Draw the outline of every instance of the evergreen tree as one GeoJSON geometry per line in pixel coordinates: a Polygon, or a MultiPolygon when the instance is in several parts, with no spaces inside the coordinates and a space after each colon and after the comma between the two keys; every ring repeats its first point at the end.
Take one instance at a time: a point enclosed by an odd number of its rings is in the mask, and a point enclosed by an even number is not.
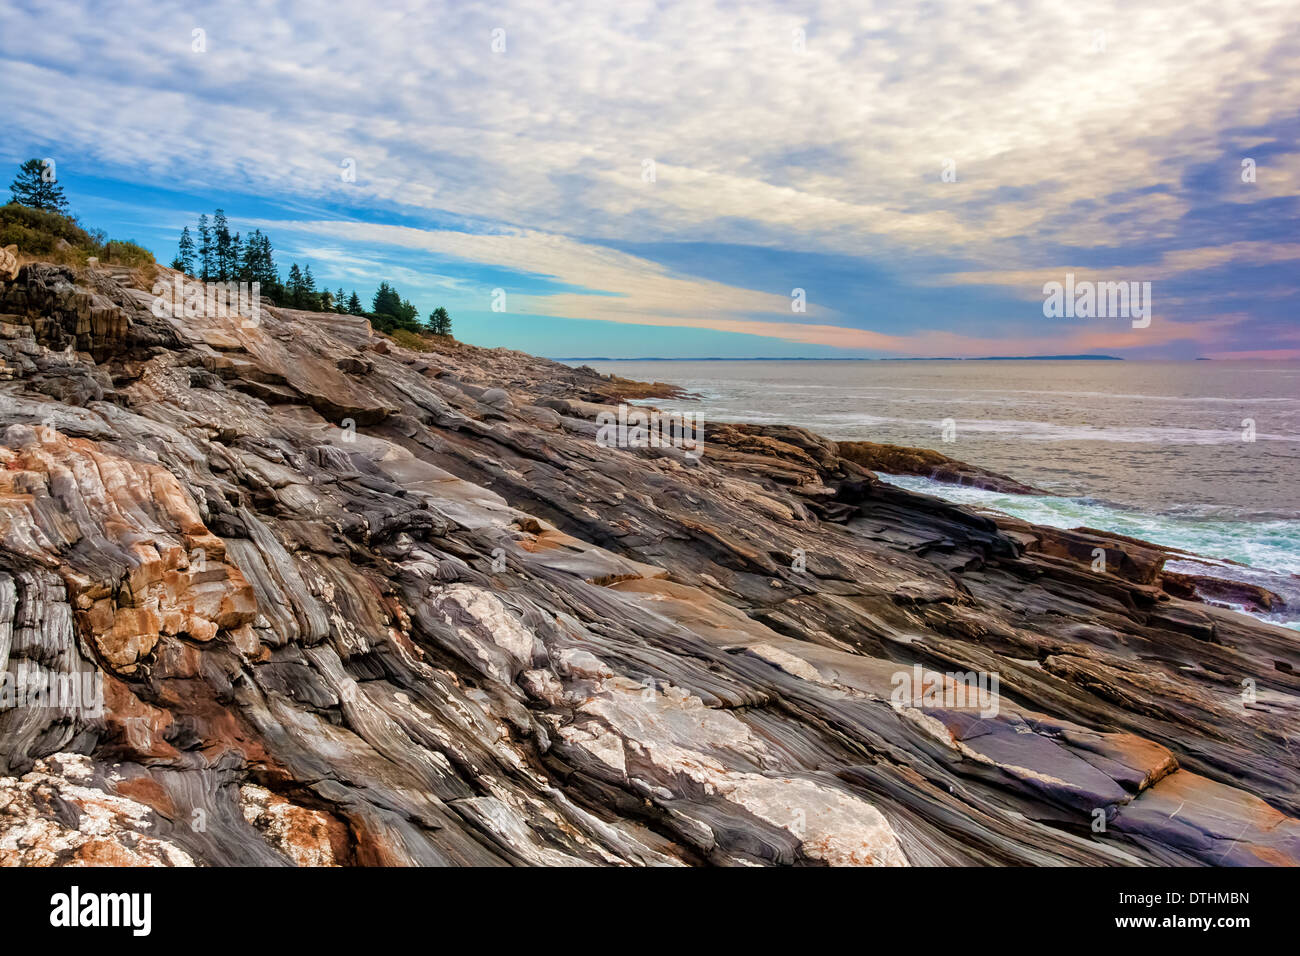
{"type": "Polygon", "coordinates": [[[231,240],[230,245],[228,272],[229,280],[239,280],[241,263],[243,258],[243,251],[241,237],[239,233],[235,233],[231,240]]]}
{"type": "Polygon", "coordinates": [[[183,230],[179,241],[179,252],[171,267],[178,269],[188,275],[192,275],[195,267],[195,245],[187,225],[183,230]]]}
{"type": "Polygon", "coordinates": [[[214,214],[213,225],[214,256],[215,276],[217,281],[227,281],[230,277],[230,267],[231,237],[226,217],[222,209],[217,209],[214,214]]]}
{"type": "Polygon", "coordinates": [[[241,260],[238,265],[238,280],[252,282],[258,281],[257,275],[259,266],[260,244],[260,230],[254,230],[245,243],[241,260]]]}
{"type": "Polygon", "coordinates": [[[47,168],[44,161],[34,158],[23,163],[19,168],[18,174],[10,185],[12,201],[21,205],[41,210],[51,211],[66,215],[68,210],[68,204],[62,189],[53,178],[47,179],[47,168]]]}
{"type": "Polygon", "coordinates": [[[347,305],[344,290],[340,286],[334,296],[335,311],[340,314],[346,313],[347,309],[347,305]]]}
{"type": "Polygon", "coordinates": [[[451,336],[451,322],[448,311],[443,307],[439,306],[431,312],[427,322],[427,330],[433,334],[444,336],[451,336]]]}
{"type": "Polygon", "coordinates": [[[319,295],[316,289],[309,263],[302,272],[302,308],[313,311],[320,311],[321,307],[319,295]]]}
{"type": "Polygon", "coordinates": [[[257,281],[257,275],[260,240],[260,231],[255,229],[244,244],[242,256],[237,267],[237,277],[239,281],[253,282],[257,281]]]}
{"type": "Polygon", "coordinates": [[[260,235],[260,250],[258,257],[259,270],[256,278],[269,296],[278,301],[283,297],[283,289],[273,257],[273,248],[268,236],[260,235]]]}
{"type": "Polygon", "coordinates": [[[402,300],[396,291],[384,280],[377,290],[372,301],[372,312],[378,315],[383,315],[396,318],[401,314],[402,306],[402,300]]]}
{"type": "Polygon", "coordinates": [[[363,306],[356,291],[353,290],[347,304],[347,313],[356,316],[365,315],[363,306]]]}
{"type": "Polygon", "coordinates": [[[274,266],[273,255],[273,250],[268,236],[261,234],[259,229],[254,232],[257,242],[257,250],[254,257],[256,276],[260,281],[274,283],[278,281],[278,273],[274,266]]]}
{"type": "Polygon", "coordinates": [[[302,308],[303,286],[303,275],[298,265],[295,261],[290,267],[285,288],[285,292],[289,305],[294,308],[302,308]]]}
{"type": "Polygon", "coordinates": [[[214,272],[212,234],[206,214],[201,214],[198,221],[198,231],[200,236],[199,253],[199,265],[200,273],[199,278],[204,282],[208,282],[213,278],[214,272]]]}
{"type": "Polygon", "coordinates": [[[243,258],[238,277],[241,281],[256,282],[260,287],[260,293],[278,301],[284,295],[274,263],[270,239],[256,228],[244,244],[243,258]]]}

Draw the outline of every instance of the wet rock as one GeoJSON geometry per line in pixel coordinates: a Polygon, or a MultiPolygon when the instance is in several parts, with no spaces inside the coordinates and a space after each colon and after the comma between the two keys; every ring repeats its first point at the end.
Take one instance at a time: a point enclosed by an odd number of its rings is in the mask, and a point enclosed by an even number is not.
{"type": "Polygon", "coordinates": [[[1035,495],[1045,492],[1019,482],[1012,478],[943,455],[933,450],[858,441],[837,443],[839,455],[870,470],[890,474],[913,475],[951,484],[965,485],[1001,493],[1035,495]]]}

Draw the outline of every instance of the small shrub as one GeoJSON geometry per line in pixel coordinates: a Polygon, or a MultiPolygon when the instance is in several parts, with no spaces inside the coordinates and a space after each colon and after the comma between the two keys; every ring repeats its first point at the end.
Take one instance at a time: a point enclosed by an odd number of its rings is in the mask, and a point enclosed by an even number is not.
{"type": "Polygon", "coordinates": [[[106,262],[136,267],[143,265],[156,263],[153,254],[146,249],[131,241],[111,240],[104,244],[101,259],[106,262]]]}
{"type": "Polygon", "coordinates": [[[389,333],[392,340],[402,347],[415,351],[425,352],[433,351],[433,344],[424,337],[414,332],[400,328],[389,333]]]}
{"type": "Polygon", "coordinates": [[[0,245],[17,244],[21,255],[42,257],[54,257],[62,261],[66,259],[83,262],[88,255],[93,255],[96,245],[95,238],[85,230],[73,219],[54,212],[32,208],[13,203],[0,207],[0,245]]]}
{"type": "Polygon", "coordinates": [[[22,259],[37,259],[75,266],[84,265],[88,257],[95,256],[104,262],[137,267],[155,263],[154,257],[148,250],[131,241],[111,240],[100,230],[87,231],[75,219],[55,212],[10,203],[0,207],[0,247],[16,243],[22,259]]]}

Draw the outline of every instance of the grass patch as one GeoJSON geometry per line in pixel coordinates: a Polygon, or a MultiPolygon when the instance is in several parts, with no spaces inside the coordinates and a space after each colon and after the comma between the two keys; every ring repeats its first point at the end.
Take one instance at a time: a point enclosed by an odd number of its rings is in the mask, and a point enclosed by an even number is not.
{"type": "Polygon", "coordinates": [[[88,258],[96,257],[103,263],[138,267],[155,263],[154,255],[132,241],[111,240],[100,230],[86,231],[76,219],[54,212],[30,208],[13,202],[0,207],[0,247],[16,244],[22,262],[37,259],[70,266],[84,266],[88,258]]]}
{"type": "Polygon", "coordinates": [[[417,333],[401,328],[390,331],[379,330],[397,344],[412,351],[427,352],[447,351],[458,347],[460,343],[450,336],[435,335],[428,333],[417,333]]]}

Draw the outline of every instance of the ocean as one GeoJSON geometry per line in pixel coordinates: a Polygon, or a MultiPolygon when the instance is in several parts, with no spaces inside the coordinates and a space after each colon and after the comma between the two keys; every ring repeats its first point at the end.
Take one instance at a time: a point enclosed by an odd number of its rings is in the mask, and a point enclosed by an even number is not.
{"type": "Polygon", "coordinates": [[[632,379],[673,383],[699,396],[697,400],[653,401],[662,409],[701,412],[706,420],[800,425],[835,440],[862,440],[929,448],[1051,492],[1047,497],[998,494],[910,477],[885,477],[909,489],[1057,527],[1089,525],[1247,566],[1250,570],[1175,561],[1170,569],[1238,578],[1269,587],[1287,600],[1288,609],[1264,618],[1300,630],[1300,363],[1251,361],[847,361],[825,360],[697,361],[595,361],[573,362],[632,379]]]}

